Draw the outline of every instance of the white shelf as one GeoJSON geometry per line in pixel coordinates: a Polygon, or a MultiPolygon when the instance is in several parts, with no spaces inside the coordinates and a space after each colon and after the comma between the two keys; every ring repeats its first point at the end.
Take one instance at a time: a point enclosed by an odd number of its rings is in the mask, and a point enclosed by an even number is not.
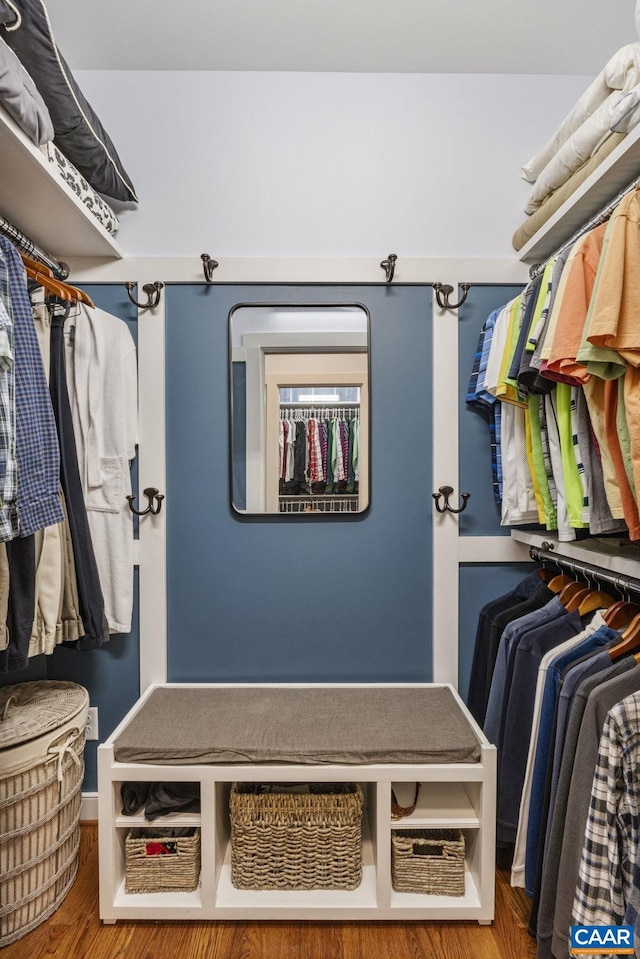
{"type": "Polygon", "coordinates": [[[200,827],[201,823],[201,815],[198,813],[168,813],[152,821],[146,819],[143,812],[132,816],[117,815],[114,821],[116,828],[143,828],[151,830],[160,831],[165,828],[192,827],[200,827]]]}
{"type": "MultiPolygon", "coordinates": [[[[392,820],[391,829],[440,828],[479,828],[480,820],[473,807],[472,803],[463,783],[449,782],[430,782],[421,784],[417,805],[413,813],[398,820],[392,820]]],[[[404,783],[394,783],[393,786],[399,805],[406,806],[412,803],[415,788],[414,784],[404,783]]]]}
{"type": "Polygon", "coordinates": [[[124,254],[117,242],[90,212],[69,186],[57,174],[48,160],[22,131],[4,109],[0,106],[0,214],[25,234],[44,251],[58,258],[83,256],[121,259],[124,254]]]}
{"type": "Polygon", "coordinates": [[[231,881],[231,843],[228,842],[217,888],[216,907],[223,909],[236,908],[242,912],[262,908],[274,911],[295,909],[345,910],[375,908],[377,900],[376,893],[376,872],[371,841],[365,818],[363,829],[362,855],[363,863],[361,884],[355,890],[331,889],[301,890],[244,890],[235,888],[231,881]]]}
{"type": "Polygon", "coordinates": [[[482,905],[478,889],[466,863],[465,864],[465,891],[463,896],[452,896],[430,895],[419,893],[412,893],[398,892],[392,889],[391,894],[391,908],[399,910],[406,909],[419,909],[428,912],[435,910],[442,914],[442,918],[452,918],[457,916],[460,910],[478,908],[482,905]]]}
{"type": "MultiPolygon", "coordinates": [[[[173,765],[121,764],[115,760],[114,741],[143,709],[151,688],[140,700],[108,740],[98,748],[99,810],[100,916],[107,924],[121,919],[278,920],[391,920],[460,919],[488,923],[493,919],[494,899],[496,754],[454,690],[449,686],[462,714],[469,720],[480,745],[481,755],[476,763],[320,764],[173,765]],[[356,890],[239,890],[231,882],[229,790],[232,781],[361,782],[366,800],[362,839],[362,881],[356,890]],[[194,893],[125,894],[123,878],[125,869],[124,834],[132,826],[152,829],[169,822],[173,825],[197,825],[201,831],[201,884],[194,893]],[[395,893],[391,888],[392,829],[410,827],[466,829],[465,896],[458,897],[395,893]],[[119,787],[124,780],[157,779],[200,783],[202,814],[172,814],[149,825],[142,815],[122,817],[118,800],[119,787]],[[418,806],[414,816],[392,823],[389,815],[392,783],[401,804],[410,804],[416,781],[422,783],[418,806]]],[[[200,684],[215,696],[217,684],[200,684]]]]}
{"type": "Polygon", "coordinates": [[[124,879],[114,895],[114,907],[121,911],[121,915],[124,919],[128,909],[132,917],[138,915],[142,911],[151,918],[200,918],[199,914],[203,907],[201,885],[191,892],[180,892],[126,893],[124,879]]]}
{"type": "Polygon", "coordinates": [[[636,178],[640,177],[640,126],[637,126],[586,179],[556,212],[518,252],[518,258],[524,263],[538,263],[546,260],[579,229],[610,202],[636,178]]]}
{"type": "Polygon", "coordinates": [[[542,549],[548,549],[548,544],[551,544],[551,552],[560,558],[564,557],[598,567],[609,572],[630,578],[640,580],[640,546],[623,539],[599,539],[595,538],[576,542],[562,543],[552,534],[540,532],[534,533],[515,529],[510,533],[513,540],[542,549]]]}

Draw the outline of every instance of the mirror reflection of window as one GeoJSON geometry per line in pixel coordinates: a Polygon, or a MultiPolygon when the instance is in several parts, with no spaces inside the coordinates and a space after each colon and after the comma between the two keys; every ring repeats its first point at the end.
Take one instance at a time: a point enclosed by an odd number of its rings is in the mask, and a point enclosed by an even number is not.
{"type": "Polygon", "coordinates": [[[368,313],[361,307],[241,307],[232,311],[230,318],[232,501],[235,510],[247,513],[312,514],[338,514],[362,512],[369,504],[369,398],[368,313]]]}

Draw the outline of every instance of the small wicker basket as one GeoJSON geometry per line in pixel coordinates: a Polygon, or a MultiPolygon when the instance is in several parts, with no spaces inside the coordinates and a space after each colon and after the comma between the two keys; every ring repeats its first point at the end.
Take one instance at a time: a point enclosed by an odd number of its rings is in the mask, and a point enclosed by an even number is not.
{"type": "Polygon", "coordinates": [[[125,890],[127,894],[178,891],[194,891],[198,885],[200,872],[200,830],[196,828],[186,830],[187,835],[177,836],[169,830],[134,828],[127,834],[125,842],[125,890]]]}
{"type": "Polygon", "coordinates": [[[238,889],[356,889],[362,881],[362,830],[363,796],[361,788],[352,783],[312,784],[302,790],[288,791],[281,783],[270,786],[248,783],[233,784],[230,798],[232,883],[238,889]]]}
{"type": "Polygon", "coordinates": [[[436,895],[463,896],[465,891],[464,865],[465,861],[465,842],[463,833],[459,830],[392,830],[392,885],[395,891],[436,895]]]}

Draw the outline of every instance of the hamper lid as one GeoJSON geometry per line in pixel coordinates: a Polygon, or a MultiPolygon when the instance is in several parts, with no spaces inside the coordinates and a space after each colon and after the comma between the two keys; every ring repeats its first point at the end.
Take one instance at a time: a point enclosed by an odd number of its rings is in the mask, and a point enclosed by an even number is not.
{"type": "Polygon", "coordinates": [[[33,682],[15,684],[0,689],[0,749],[26,742],[62,725],[87,706],[89,698],[87,689],[73,682],[44,680],[33,682]]]}

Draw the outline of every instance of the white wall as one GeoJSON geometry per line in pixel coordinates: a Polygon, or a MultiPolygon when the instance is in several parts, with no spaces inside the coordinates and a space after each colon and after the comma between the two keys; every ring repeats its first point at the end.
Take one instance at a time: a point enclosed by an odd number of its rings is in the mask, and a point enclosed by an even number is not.
{"type": "Polygon", "coordinates": [[[525,215],[521,212],[529,187],[519,178],[519,166],[542,146],[592,78],[573,76],[155,72],[133,71],[78,71],[76,77],[113,139],[140,196],[139,210],[122,212],[119,239],[128,255],[189,256],[206,252],[215,257],[304,256],[385,256],[390,252],[413,257],[512,257],[510,237],[525,215]]]}

